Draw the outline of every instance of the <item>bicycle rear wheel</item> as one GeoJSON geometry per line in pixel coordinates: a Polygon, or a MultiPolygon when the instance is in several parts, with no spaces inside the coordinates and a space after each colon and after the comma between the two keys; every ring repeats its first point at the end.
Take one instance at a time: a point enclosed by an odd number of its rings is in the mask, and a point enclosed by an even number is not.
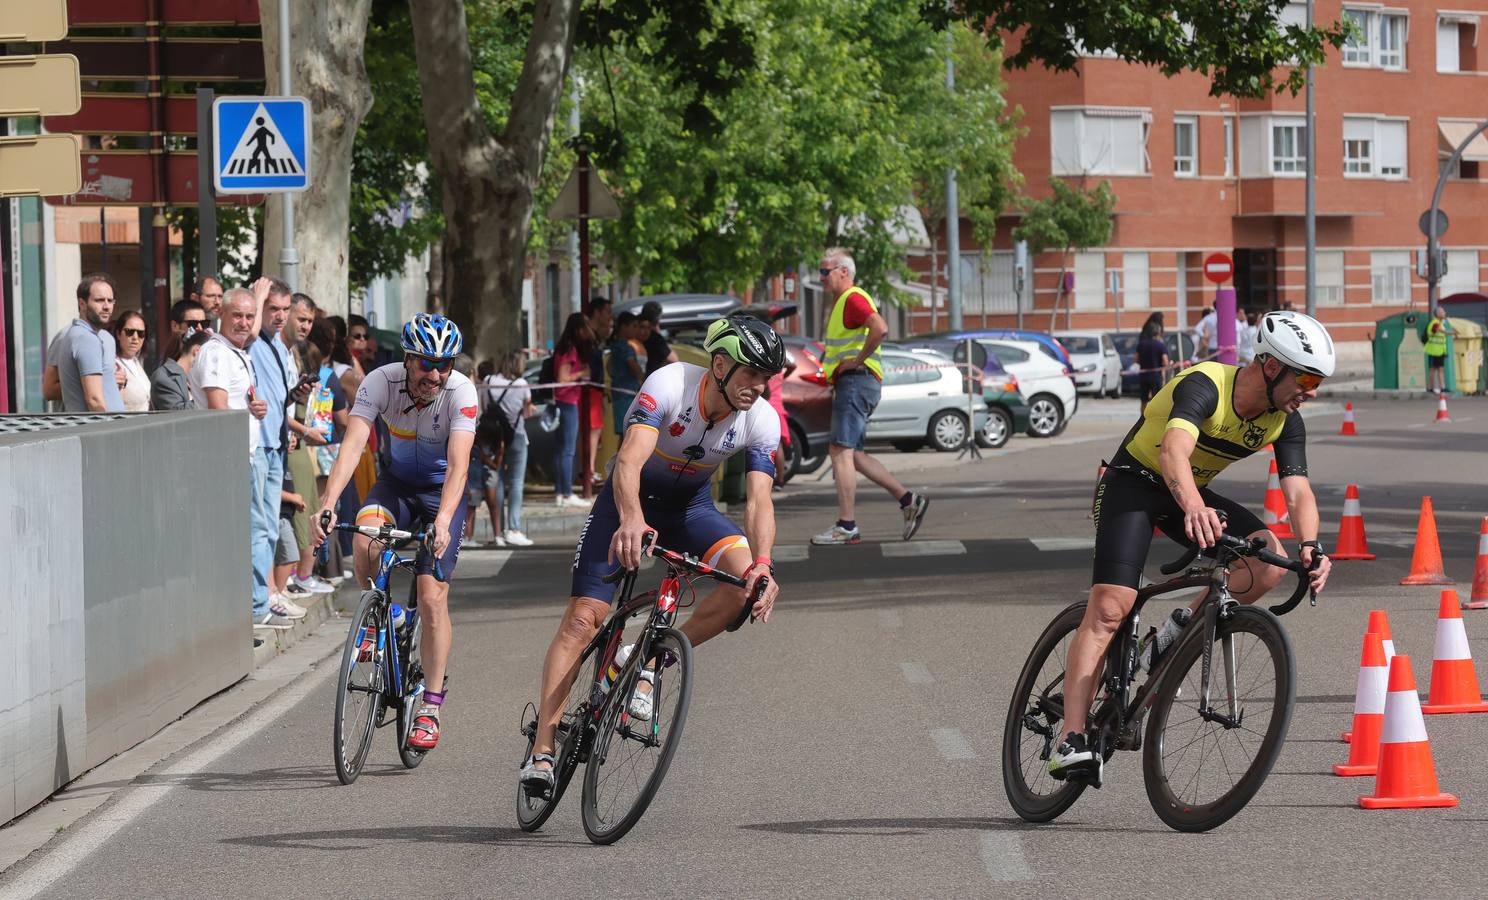
{"type": "MultiPolygon", "coordinates": [[[[586,664],[592,660],[597,668],[601,656],[596,649],[608,644],[609,636],[606,632],[603,639],[593,642],[580,661],[557,727],[554,751],[554,786],[546,798],[531,793],[519,782],[517,789],[517,818],[520,829],[530,832],[538,830],[557,807],[579,763],[584,732],[591,717],[590,697],[599,673],[592,669],[590,675],[585,675],[586,664]]],[[[536,735],[536,712],[522,731],[528,736],[520,767],[532,752],[536,735]]]]}
{"type": "Polygon", "coordinates": [[[670,627],[637,648],[608,695],[589,756],[583,785],[582,816],[584,831],[591,841],[600,844],[611,844],[628,832],[642,816],[665,776],[681,738],[692,690],[692,648],[685,634],[670,627]],[[656,660],[650,721],[641,721],[628,714],[643,662],[656,660]]]}
{"type": "Polygon", "coordinates": [[[377,647],[389,611],[385,596],[378,589],[364,592],[349,629],[344,648],[338,680],[333,733],[333,751],[338,777],[342,784],[349,785],[358,777],[368,756],[376,718],[383,705],[386,678],[384,649],[377,647]],[[366,659],[362,658],[362,637],[367,628],[373,629],[373,649],[366,659]]]}
{"type": "Polygon", "coordinates": [[[1155,696],[1149,715],[1143,762],[1148,799],[1161,819],[1176,831],[1204,832],[1226,822],[1244,807],[1263,784],[1282,748],[1294,704],[1295,662],[1289,639],[1274,615],[1256,606],[1235,607],[1217,626],[1211,659],[1211,709],[1227,721],[1216,721],[1201,711],[1203,631],[1179,645],[1155,696]]]}
{"type": "Polygon", "coordinates": [[[1081,601],[1066,608],[1057,615],[1037,641],[1022,670],[1010,701],[1004,729],[1002,751],[1002,770],[1005,792],[1014,811],[1026,821],[1040,823],[1052,820],[1068,809],[1086,788],[1081,782],[1056,780],[1048,773],[1048,764],[1053,750],[1063,736],[1063,683],[1065,662],[1070,644],[1084,614],[1086,603],[1081,601]]]}

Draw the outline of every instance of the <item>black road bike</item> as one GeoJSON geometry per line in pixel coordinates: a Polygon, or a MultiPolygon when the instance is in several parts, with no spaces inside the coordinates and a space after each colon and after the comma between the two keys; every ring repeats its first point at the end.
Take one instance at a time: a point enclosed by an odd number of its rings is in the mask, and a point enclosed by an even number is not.
{"type": "MultiPolygon", "coordinates": [[[[553,786],[540,794],[518,783],[516,816],[523,831],[537,831],[552,814],[579,765],[586,764],[582,796],[582,824],[590,841],[607,845],[620,839],[638,822],[660,786],[680,741],[692,691],[693,649],[685,634],[673,626],[680,603],[683,587],[700,577],[743,588],[744,580],[706,565],[694,557],[653,546],[648,534],[646,546],[668,569],[659,589],[634,594],[638,571],[619,569],[605,580],[620,585],[614,611],[583,652],[556,731],[553,786]],[[648,722],[630,715],[630,704],[644,671],[651,684],[652,713],[648,722]],[[627,642],[634,648],[622,664],[617,662],[617,654],[627,642]],[[592,665],[590,678],[583,677],[585,665],[592,665]],[[627,624],[639,625],[626,636],[627,624]]],[[[532,753],[537,731],[537,707],[529,702],[523,713],[521,733],[527,740],[519,768],[532,753]]],[[[766,580],[760,579],[760,587],[727,630],[736,631],[746,619],[766,580]]]]}
{"type": "Polygon", "coordinates": [[[395,570],[414,572],[418,558],[427,553],[433,560],[435,577],[442,579],[439,560],[432,550],[432,530],[406,531],[387,525],[377,527],[338,523],[335,530],[365,535],[381,548],[371,587],[362,594],[347,635],[338,678],[333,735],[333,753],[339,780],[347,786],[357,779],[368,757],[375,729],[396,722],[396,740],[401,761],[409,770],[421,764],[426,752],[408,745],[416,708],[425,686],[419,655],[421,624],[417,603],[417,578],[411,580],[403,624],[396,624],[391,582],[395,570]],[[402,557],[397,550],[418,544],[420,553],[413,557],[402,557]]]}
{"type": "MultiPolygon", "coordinates": [[[[1157,815],[1174,830],[1200,833],[1225,823],[1246,805],[1264,782],[1281,750],[1295,702],[1295,661],[1291,644],[1277,617],[1295,608],[1309,588],[1308,566],[1267,551],[1264,540],[1223,535],[1196,566],[1197,546],[1161,569],[1164,574],[1185,573],[1168,581],[1140,588],[1132,609],[1113,638],[1099,676],[1089,739],[1104,763],[1117,750],[1142,751],[1146,793],[1157,815]],[[1151,598],[1195,587],[1207,587],[1207,595],[1186,626],[1138,688],[1138,631],[1142,608],[1151,598]],[[1267,609],[1240,604],[1229,592],[1230,564],[1246,557],[1297,573],[1298,586],[1287,601],[1267,609]]],[[[1037,823],[1050,821],[1068,809],[1088,786],[1100,787],[1095,775],[1078,773],[1059,781],[1048,772],[1049,759],[1064,733],[1064,668],[1069,646],[1088,605],[1082,600],[1062,610],[1039,637],[1018,678],[1005,723],[1002,751],[1003,781],[1009,801],[1021,819],[1037,823]]]]}

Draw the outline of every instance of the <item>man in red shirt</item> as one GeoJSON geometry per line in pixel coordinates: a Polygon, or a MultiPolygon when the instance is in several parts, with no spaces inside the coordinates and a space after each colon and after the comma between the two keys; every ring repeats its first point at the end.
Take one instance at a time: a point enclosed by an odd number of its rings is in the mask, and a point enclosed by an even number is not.
{"type": "Polygon", "coordinates": [[[860,472],[885,490],[899,503],[904,517],[903,540],[910,540],[919,528],[928,507],[928,499],[905,488],[878,460],[863,451],[867,424],[881,397],[882,370],[878,350],[889,329],[871,297],[862,289],[854,286],[855,262],[844,248],[830,248],[824,253],[819,270],[824,294],[836,298],[827,319],[824,373],[833,386],[833,404],[829,450],[837,493],[839,518],[832,527],[811,539],[817,545],[858,543],[861,537],[855,518],[856,476],[860,472]]]}

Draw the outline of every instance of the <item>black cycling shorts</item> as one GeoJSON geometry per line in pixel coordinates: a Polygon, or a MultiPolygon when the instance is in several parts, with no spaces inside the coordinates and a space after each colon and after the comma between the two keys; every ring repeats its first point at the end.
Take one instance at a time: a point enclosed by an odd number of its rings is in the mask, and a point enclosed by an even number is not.
{"type": "MultiPolygon", "coordinates": [[[[1194,545],[1184,534],[1184,517],[1177,502],[1166,488],[1145,476],[1114,467],[1108,468],[1097,486],[1093,509],[1096,526],[1096,541],[1092,583],[1117,585],[1137,589],[1150,549],[1154,526],[1186,549],[1194,545]]],[[[1228,516],[1227,533],[1245,537],[1266,528],[1260,519],[1247,508],[1204,487],[1199,490],[1206,504],[1228,516]]]]}

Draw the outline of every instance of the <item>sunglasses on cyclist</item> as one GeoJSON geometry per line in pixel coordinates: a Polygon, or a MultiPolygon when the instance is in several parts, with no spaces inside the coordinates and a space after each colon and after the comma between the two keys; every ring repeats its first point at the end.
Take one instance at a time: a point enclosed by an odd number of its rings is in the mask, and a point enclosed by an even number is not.
{"type": "Polygon", "coordinates": [[[436,372],[444,373],[450,371],[453,364],[453,359],[435,360],[419,356],[414,357],[423,372],[436,372]]]}
{"type": "Polygon", "coordinates": [[[122,335],[130,337],[144,338],[146,335],[146,329],[128,328],[124,328],[120,330],[122,335]]]}
{"type": "Polygon", "coordinates": [[[1297,383],[1304,391],[1316,391],[1324,379],[1321,375],[1293,370],[1294,376],[1297,383]]]}

